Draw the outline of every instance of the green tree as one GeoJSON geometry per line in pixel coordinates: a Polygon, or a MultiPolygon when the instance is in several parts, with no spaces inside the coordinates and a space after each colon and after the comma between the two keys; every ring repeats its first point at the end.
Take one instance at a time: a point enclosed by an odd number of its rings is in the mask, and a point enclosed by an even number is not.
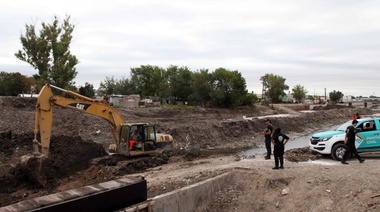
{"type": "Polygon", "coordinates": [[[265,87],[266,88],[266,92],[269,102],[274,103],[278,103],[281,101],[281,97],[285,96],[286,95],[285,90],[289,90],[289,86],[285,84],[286,79],[282,77],[271,73],[272,74],[267,74],[261,77],[260,79],[265,87]]]}
{"type": "Polygon", "coordinates": [[[33,77],[41,87],[44,83],[49,83],[60,87],[65,88],[76,83],[72,80],[76,77],[77,72],[75,67],[79,62],[76,56],[72,55],[70,51],[70,46],[72,38],[72,33],[74,29],[74,25],[70,24],[70,16],[66,17],[60,26],[56,15],[52,24],[42,23],[42,28],[39,33],[39,36],[36,32],[36,27],[34,24],[26,25],[26,30],[25,35],[21,35],[20,39],[23,48],[15,54],[17,58],[30,64],[35,69],[39,71],[33,77]]]}
{"type": "Polygon", "coordinates": [[[308,95],[307,98],[309,100],[313,102],[317,99],[314,98],[316,97],[312,95],[308,95]]]}
{"type": "Polygon", "coordinates": [[[129,79],[124,77],[120,78],[122,79],[116,80],[115,85],[115,94],[125,95],[136,94],[136,87],[134,83],[129,79]]]}
{"type": "Polygon", "coordinates": [[[214,103],[218,106],[229,107],[233,107],[242,105],[244,98],[247,93],[245,80],[242,76],[238,71],[230,71],[226,69],[222,68],[217,68],[212,74],[212,81],[213,91],[211,96],[214,103]]]}
{"type": "Polygon", "coordinates": [[[344,94],[342,92],[333,90],[333,91],[329,93],[329,97],[332,103],[335,104],[340,101],[341,101],[342,97],[343,99],[344,94]]]}
{"type": "Polygon", "coordinates": [[[116,81],[115,80],[113,76],[111,77],[106,77],[106,79],[104,81],[100,82],[99,91],[100,94],[105,95],[110,95],[115,94],[116,81]]]}
{"type": "Polygon", "coordinates": [[[252,106],[257,102],[258,98],[256,94],[252,93],[247,93],[244,97],[242,103],[242,105],[251,106],[252,106]]]}
{"type": "Polygon", "coordinates": [[[171,90],[169,82],[169,72],[166,70],[161,70],[161,76],[159,84],[159,88],[158,95],[162,98],[169,98],[170,96],[171,90]]]}
{"type": "Polygon", "coordinates": [[[157,66],[145,65],[141,65],[140,67],[132,68],[131,69],[131,79],[135,85],[136,89],[136,90],[140,95],[145,97],[148,96],[155,96],[160,95],[160,91],[161,85],[165,79],[165,70],[157,66]]]}
{"type": "Polygon", "coordinates": [[[167,68],[168,81],[170,89],[170,97],[171,97],[175,100],[188,101],[189,96],[192,94],[193,90],[192,85],[193,87],[193,72],[192,72],[186,67],[181,67],[175,66],[171,66],[167,68]]]}
{"type": "Polygon", "coordinates": [[[95,91],[93,85],[87,82],[86,81],[85,86],[81,86],[79,89],[79,94],[92,98],[95,96],[95,91]]]}
{"type": "Polygon", "coordinates": [[[213,90],[213,88],[211,84],[211,75],[212,74],[208,73],[208,69],[201,69],[193,74],[193,87],[192,85],[193,91],[191,96],[191,100],[199,101],[202,106],[206,106],[206,103],[211,101],[211,94],[213,90]]]}
{"type": "Polygon", "coordinates": [[[166,82],[167,80],[167,97],[173,102],[175,102],[177,99],[175,92],[179,86],[178,77],[178,66],[170,65],[172,66],[167,67],[165,77],[166,82]]]}
{"type": "Polygon", "coordinates": [[[7,78],[7,73],[5,72],[0,72],[0,96],[5,96],[7,92],[7,88],[6,83],[8,79],[7,78]]]}
{"type": "Polygon", "coordinates": [[[157,66],[153,66],[152,72],[151,85],[151,94],[148,96],[155,96],[166,97],[168,91],[166,87],[164,87],[168,85],[166,77],[166,70],[163,68],[157,66]]]}
{"type": "Polygon", "coordinates": [[[18,94],[27,93],[31,93],[31,89],[34,82],[29,78],[17,72],[18,73],[12,73],[0,72],[0,95],[3,96],[17,96],[18,94]]]}
{"type": "Polygon", "coordinates": [[[301,102],[304,98],[305,100],[306,95],[308,92],[304,87],[299,84],[298,84],[292,88],[293,96],[296,100],[297,102],[301,102]]]}

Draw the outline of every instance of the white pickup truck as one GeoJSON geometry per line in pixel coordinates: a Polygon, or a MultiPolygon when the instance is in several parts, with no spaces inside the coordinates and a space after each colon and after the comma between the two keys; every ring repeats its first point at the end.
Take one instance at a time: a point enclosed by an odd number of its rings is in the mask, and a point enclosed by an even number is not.
{"type": "MultiPolygon", "coordinates": [[[[336,160],[341,160],[347,148],[348,147],[344,144],[345,134],[346,128],[352,124],[352,120],[350,120],[340,126],[336,129],[332,131],[321,132],[313,134],[310,139],[309,144],[309,148],[313,151],[317,152],[324,155],[331,155],[332,158],[336,160]]],[[[357,125],[354,127],[358,129],[359,134],[366,140],[364,141],[356,137],[355,145],[358,152],[367,152],[380,151],[380,120],[379,116],[375,116],[371,117],[367,117],[359,119],[357,125]]]]}

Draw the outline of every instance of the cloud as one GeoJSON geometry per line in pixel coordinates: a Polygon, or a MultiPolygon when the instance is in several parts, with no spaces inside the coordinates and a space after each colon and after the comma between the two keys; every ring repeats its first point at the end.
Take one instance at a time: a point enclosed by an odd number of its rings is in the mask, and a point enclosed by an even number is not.
{"type": "Polygon", "coordinates": [[[250,1],[246,0],[232,1],[221,0],[197,1],[123,1],[119,0],[106,2],[92,1],[76,1],[54,2],[42,0],[32,1],[20,0],[0,3],[0,26],[2,30],[0,37],[0,46],[4,51],[0,52],[0,70],[10,72],[17,71],[23,74],[30,74],[34,71],[31,67],[14,57],[14,53],[21,48],[19,37],[25,30],[25,24],[46,22],[50,23],[55,15],[62,19],[69,15],[75,27],[71,49],[72,53],[79,58],[77,85],[83,85],[88,81],[96,87],[108,76],[129,76],[130,68],[148,64],[164,67],[171,65],[186,66],[195,71],[204,67],[211,71],[219,67],[240,71],[247,82],[248,90],[261,93],[260,77],[268,73],[273,73],[284,77],[290,87],[299,84],[303,85],[311,92],[324,93],[324,89],[331,90],[339,90],[348,95],[376,95],[377,85],[380,50],[380,27],[378,10],[380,2],[368,0],[359,1],[349,0],[344,2],[335,0],[328,1],[296,0],[272,1],[250,1]]]}

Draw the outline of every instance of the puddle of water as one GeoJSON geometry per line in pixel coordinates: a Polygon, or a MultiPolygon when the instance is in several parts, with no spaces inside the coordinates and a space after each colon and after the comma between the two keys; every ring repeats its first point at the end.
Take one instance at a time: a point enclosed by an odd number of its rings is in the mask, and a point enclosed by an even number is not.
{"type": "MultiPolygon", "coordinates": [[[[309,145],[309,140],[311,136],[317,132],[332,130],[336,129],[336,128],[341,125],[338,125],[330,127],[324,129],[318,130],[307,135],[295,138],[296,139],[290,139],[286,145],[285,147],[285,151],[288,150],[296,148],[301,148],[310,146],[309,145]]],[[[262,154],[266,153],[266,149],[264,145],[264,139],[263,137],[263,142],[262,140],[263,145],[257,148],[255,148],[241,152],[240,154],[245,155],[249,155],[262,154]]],[[[273,145],[272,148],[273,150],[273,145]]]]}
{"type": "MultiPolygon", "coordinates": [[[[291,149],[297,148],[301,148],[305,147],[309,145],[309,139],[311,135],[310,133],[310,135],[299,137],[298,137],[294,139],[290,139],[286,145],[285,146],[285,151],[291,149]]],[[[264,145],[257,148],[252,148],[254,149],[247,150],[241,153],[243,155],[252,155],[266,153],[266,149],[264,145]]],[[[263,142],[264,144],[264,140],[263,138],[263,142]]],[[[273,146],[272,147],[273,149],[273,146]]]]}

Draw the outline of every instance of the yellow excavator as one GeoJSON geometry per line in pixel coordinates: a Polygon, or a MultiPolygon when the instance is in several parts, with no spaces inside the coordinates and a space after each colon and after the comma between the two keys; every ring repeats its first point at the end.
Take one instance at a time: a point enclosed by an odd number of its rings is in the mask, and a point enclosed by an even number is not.
{"type": "MultiPolygon", "coordinates": [[[[28,162],[32,160],[39,161],[49,157],[49,153],[51,134],[53,119],[53,110],[55,106],[58,106],[75,110],[94,115],[98,117],[102,118],[108,122],[110,126],[110,130],[114,143],[110,145],[108,150],[110,154],[120,154],[128,156],[146,155],[160,152],[165,145],[173,143],[173,138],[170,134],[156,133],[155,126],[144,123],[125,123],[121,115],[111,106],[105,101],[101,101],[84,96],[77,93],[54,86],[55,85],[45,84],[40,91],[37,101],[35,116],[34,130],[33,151],[33,155],[26,155],[21,158],[21,163],[27,166],[28,162]],[[52,89],[62,92],[74,98],[66,98],[62,96],[54,94],[52,89]],[[40,136],[40,142],[38,139],[38,133],[40,136]],[[134,134],[138,133],[137,139],[134,134]]],[[[31,176],[41,184],[43,184],[44,179],[39,179],[38,172],[40,167],[28,167],[29,176],[31,176]]]]}

